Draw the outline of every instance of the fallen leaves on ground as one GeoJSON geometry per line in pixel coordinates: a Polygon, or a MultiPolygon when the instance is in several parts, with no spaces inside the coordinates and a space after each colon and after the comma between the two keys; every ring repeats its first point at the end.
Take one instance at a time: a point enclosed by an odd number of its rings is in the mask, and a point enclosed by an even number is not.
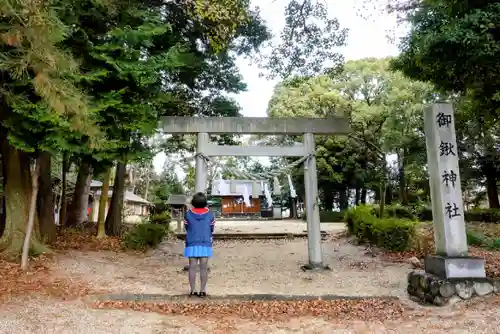
{"type": "Polygon", "coordinates": [[[64,230],[59,234],[55,243],[51,245],[51,248],[58,250],[66,250],[73,249],[91,251],[110,251],[121,252],[125,250],[119,237],[109,237],[99,238],[87,231],[72,230],[68,229],[69,230],[64,230]]]}
{"type": "MultiPolygon", "coordinates": [[[[485,259],[485,265],[486,273],[487,277],[492,278],[500,278],[500,252],[487,250],[480,248],[474,247],[469,248],[469,256],[481,257],[485,259]]],[[[402,262],[407,263],[409,258],[415,257],[421,259],[425,257],[429,253],[425,253],[416,251],[410,252],[385,252],[381,253],[382,257],[386,260],[393,262],[402,262]]]]}
{"type": "Polygon", "coordinates": [[[383,320],[398,319],[404,316],[405,308],[397,301],[378,299],[350,300],[346,299],[329,301],[321,300],[297,301],[255,301],[237,302],[185,303],[161,303],[114,301],[99,301],[92,306],[101,309],[119,309],[146,312],[154,312],[162,314],[198,317],[208,317],[221,319],[229,317],[236,317],[244,319],[274,322],[275,321],[285,321],[293,317],[313,316],[317,317],[366,320],[383,320]]]}
{"type": "Polygon", "coordinates": [[[43,256],[32,260],[28,270],[25,272],[21,269],[19,264],[6,261],[0,259],[0,275],[2,283],[0,286],[0,298],[35,293],[57,297],[65,300],[75,298],[86,295],[92,292],[88,285],[85,282],[54,277],[53,276],[48,266],[49,259],[43,256]]]}

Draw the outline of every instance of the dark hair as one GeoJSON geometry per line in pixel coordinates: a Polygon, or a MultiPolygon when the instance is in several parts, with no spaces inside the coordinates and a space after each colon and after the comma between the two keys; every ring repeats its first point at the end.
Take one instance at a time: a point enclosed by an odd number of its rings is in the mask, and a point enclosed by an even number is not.
{"type": "Polygon", "coordinates": [[[194,208],[205,208],[207,205],[207,199],[204,193],[200,192],[198,193],[196,193],[192,198],[191,203],[194,208]]]}

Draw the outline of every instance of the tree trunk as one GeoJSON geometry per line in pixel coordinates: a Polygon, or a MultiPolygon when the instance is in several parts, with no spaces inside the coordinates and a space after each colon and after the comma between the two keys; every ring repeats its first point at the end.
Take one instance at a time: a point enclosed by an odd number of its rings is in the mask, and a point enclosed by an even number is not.
{"type": "MultiPolygon", "coordinates": [[[[40,156],[36,158],[33,174],[31,175],[32,185],[31,196],[29,210],[28,219],[25,237],[23,245],[21,261],[21,270],[27,270],[28,266],[28,259],[30,248],[30,242],[34,227],[35,221],[35,217],[37,209],[37,200],[39,188],[40,164],[41,160],[46,160],[46,156],[44,157],[40,156]]],[[[49,165],[50,163],[50,154],[49,156],[49,165]]],[[[52,222],[53,225],[53,219],[52,222]]]]}
{"type": "Polygon", "coordinates": [[[123,206],[124,198],[125,186],[126,164],[122,162],[118,162],[117,165],[113,191],[110,205],[107,216],[105,222],[105,231],[108,236],[120,236],[123,212],[123,206]]]}
{"type": "Polygon", "coordinates": [[[66,191],[67,189],[67,174],[69,170],[70,166],[70,162],[69,161],[67,152],[63,152],[62,167],[61,190],[61,195],[59,211],[59,224],[61,228],[66,225],[67,208],[68,204],[66,191]]]}
{"type": "MultiPolygon", "coordinates": [[[[0,226],[0,238],[2,238],[5,230],[6,224],[6,212],[5,201],[5,197],[3,194],[1,197],[1,205],[0,226]]],[[[6,164],[2,163],[4,162],[4,157],[2,156],[1,166],[2,174],[2,189],[5,189],[6,171],[6,164]]],[[[1,146],[1,141],[0,144],[1,146]]]]}
{"type": "MultiPolygon", "coordinates": [[[[152,169],[152,165],[149,165],[147,172],[146,178],[146,182],[144,198],[147,202],[149,193],[150,180],[152,169]]],[[[211,189],[211,185],[210,187],[207,189],[211,189]]]]}
{"type": "Polygon", "coordinates": [[[384,217],[384,214],[386,201],[387,185],[385,181],[382,181],[380,185],[380,195],[379,212],[379,216],[380,218],[384,217]]]}
{"type": "Polygon", "coordinates": [[[367,196],[367,190],[366,188],[362,188],[361,195],[361,200],[360,198],[361,204],[366,204],[367,196]]]}
{"type": "Polygon", "coordinates": [[[398,163],[399,167],[398,167],[399,189],[399,194],[400,200],[402,205],[406,206],[408,205],[407,186],[405,171],[404,154],[404,152],[400,154],[398,154],[398,163]]]}
{"type": "Polygon", "coordinates": [[[499,209],[500,207],[499,195],[497,181],[498,181],[496,173],[496,169],[493,162],[489,158],[484,165],[483,172],[486,177],[486,184],[489,206],[490,208],[495,209],[499,209]]]}
{"type": "MultiPolygon", "coordinates": [[[[9,144],[5,139],[2,144],[2,161],[4,173],[4,187],[5,211],[6,217],[4,234],[0,240],[0,250],[5,257],[9,259],[18,259],[21,254],[26,233],[26,227],[29,217],[31,194],[32,187],[31,182],[29,156],[25,153],[15,148],[9,144]]],[[[31,249],[36,255],[49,250],[39,242],[37,230],[31,236],[31,249]]],[[[35,215],[35,229],[37,224],[35,215]]]]}
{"type": "Polygon", "coordinates": [[[72,201],[69,208],[68,213],[67,226],[75,226],[83,224],[87,219],[88,200],[89,192],[89,186],[91,175],[91,171],[90,164],[86,162],[83,162],[80,167],[75,186],[72,201]]]}
{"type": "Polygon", "coordinates": [[[37,159],[37,166],[39,169],[39,179],[37,204],[39,223],[42,240],[48,243],[55,241],[56,235],[56,227],[54,217],[54,207],[53,194],[51,170],[51,155],[47,152],[41,152],[37,159]]]}
{"type": "Polygon", "coordinates": [[[111,167],[108,167],[104,173],[104,177],[102,189],[99,203],[98,226],[97,238],[101,238],[106,236],[105,229],[106,208],[107,206],[109,189],[110,181],[111,167]]]}
{"type": "Polygon", "coordinates": [[[290,219],[296,219],[298,218],[297,211],[297,198],[294,198],[290,197],[289,200],[290,219]]]}
{"type": "Polygon", "coordinates": [[[360,188],[358,187],[356,187],[355,190],[355,204],[356,206],[359,205],[361,194],[360,188]]]}
{"type": "Polygon", "coordinates": [[[327,187],[324,192],[324,203],[323,203],[325,212],[326,211],[332,211],[333,209],[334,195],[332,191],[333,190],[327,190],[326,191],[327,187]]]}
{"type": "Polygon", "coordinates": [[[340,211],[347,210],[348,208],[348,197],[347,190],[349,189],[342,189],[339,193],[339,207],[340,211]]]}

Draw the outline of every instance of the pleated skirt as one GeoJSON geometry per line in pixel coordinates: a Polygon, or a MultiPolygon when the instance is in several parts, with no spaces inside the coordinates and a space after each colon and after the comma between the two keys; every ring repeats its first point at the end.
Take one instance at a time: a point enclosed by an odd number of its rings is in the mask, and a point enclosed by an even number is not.
{"type": "Polygon", "coordinates": [[[189,246],[184,248],[184,256],[189,258],[192,257],[212,257],[213,255],[213,251],[212,247],[204,246],[189,246]]]}

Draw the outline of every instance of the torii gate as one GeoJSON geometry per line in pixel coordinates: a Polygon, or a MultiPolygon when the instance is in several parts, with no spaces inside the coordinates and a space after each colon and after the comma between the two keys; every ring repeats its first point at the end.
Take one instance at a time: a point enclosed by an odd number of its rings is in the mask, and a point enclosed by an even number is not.
{"type": "Polygon", "coordinates": [[[341,117],[319,118],[273,118],[251,117],[189,117],[170,116],[162,118],[164,134],[197,134],[195,192],[206,192],[207,166],[203,156],[264,156],[297,157],[309,156],[304,163],[304,180],[306,197],[305,199],[307,219],[308,249],[309,263],[302,268],[308,270],[320,270],[326,268],[323,262],[323,257],[321,245],[321,235],[318,200],[318,190],[314,135],[339,135],[348,134],[350,130],[348,119],[341,117]],[[214,144],[210,142],[209,134],[249,134],[272,135],[303,135],[303,144],[291,146],[230,146],[214,144]]]}

